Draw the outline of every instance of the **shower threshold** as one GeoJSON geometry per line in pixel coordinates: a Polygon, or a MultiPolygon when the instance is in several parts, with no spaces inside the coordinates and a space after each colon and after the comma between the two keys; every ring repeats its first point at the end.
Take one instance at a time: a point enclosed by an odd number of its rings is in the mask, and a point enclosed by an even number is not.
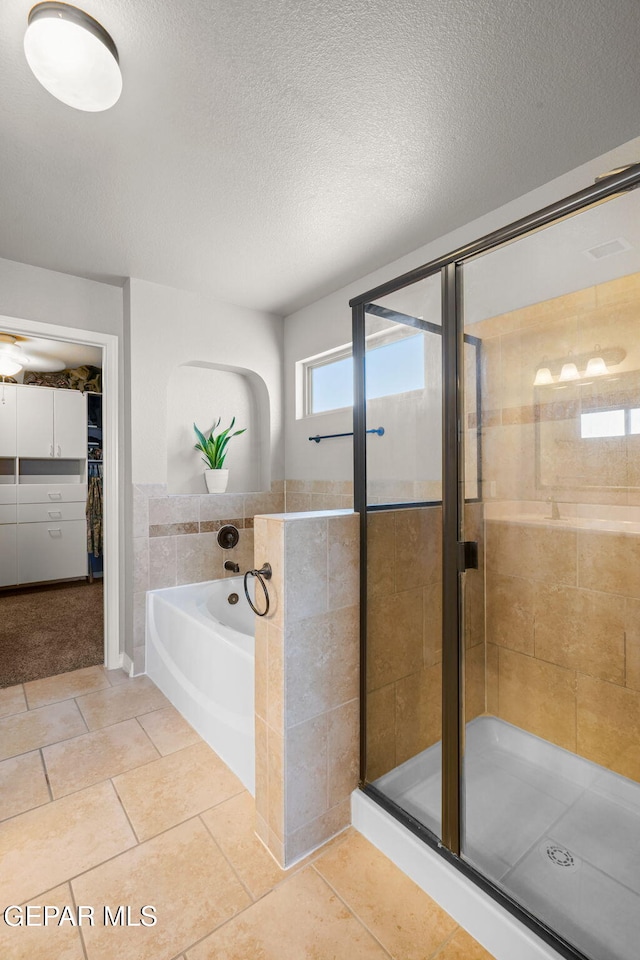
{"type": "MultiPolygon", "coordinates": [[[[593,960],[637,960],[640,940],[640,785],[499,719],[484,715],[467,724],[463,779],[463,858],[528,910],[593,960]]],[[[441,792],[441,746],[439,742],[378,779],[373,786],[439,836],[441,792]]]]}

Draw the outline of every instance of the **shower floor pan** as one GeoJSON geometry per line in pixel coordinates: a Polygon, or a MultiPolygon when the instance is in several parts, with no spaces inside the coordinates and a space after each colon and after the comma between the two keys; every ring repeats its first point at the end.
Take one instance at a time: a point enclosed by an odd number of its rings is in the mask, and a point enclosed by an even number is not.
{"type": "MultiPolygon", "coordinates": [[[[637,960],[640,955],[640,785],[494,717],[481,717],[467,724],[463,789],[463,857],[592,960],[637,960]]],[[[440,836],[441,773],[441,744],[437,744],[375,781],[375,787],[440,836]]]]}

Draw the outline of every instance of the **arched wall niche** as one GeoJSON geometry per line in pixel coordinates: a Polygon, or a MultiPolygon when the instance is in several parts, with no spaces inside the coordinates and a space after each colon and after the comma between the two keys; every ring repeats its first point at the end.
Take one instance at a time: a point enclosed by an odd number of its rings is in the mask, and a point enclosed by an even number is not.
{"type": "Polygon", "coordinates": [[[198,361],[190,361],[173,368],[167,387],[167,481],[169,494],[206,494],[201,453],[195,450],[194,421],[203,432],[208,433],[220,416],[222,428],[226,428],[235,415],[235,429],[247,428],[245,433],[231,440],[225,465],[230,470],[227,493],[257,492],[270,489],[271,478],[270,453],[270,404],[266,384],[258,374],[246,368],[198,361]]]}

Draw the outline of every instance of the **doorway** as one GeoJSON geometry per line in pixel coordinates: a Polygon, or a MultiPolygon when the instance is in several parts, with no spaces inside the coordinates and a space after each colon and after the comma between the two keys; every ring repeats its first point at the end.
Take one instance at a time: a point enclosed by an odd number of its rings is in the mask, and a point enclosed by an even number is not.
{"type": "Polygon", "coordinates": [[[5,520],[14,521],[13,530],[3,523],[9,549],[3,549],[3,589],[0,595],[5,651],[2,664],[3,686],[100,663],[112,670],[123,665],[119,645],[120,608],[118,452],[118,348],[116,336],[2,316],[0,330],[17,338],[17,345],[30,360],[10,384],[6,378],[0,387],[11,399],[2,407],[7,423],[13,422],[9,407],[14,400],[15,450],[2,450],[1,466],[0,494],[8,509],[5,520]]]}

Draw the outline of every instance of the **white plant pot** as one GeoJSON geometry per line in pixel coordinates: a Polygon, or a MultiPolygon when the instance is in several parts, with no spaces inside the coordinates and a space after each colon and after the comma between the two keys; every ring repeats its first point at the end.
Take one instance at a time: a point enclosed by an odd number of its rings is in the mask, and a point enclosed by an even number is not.
{"type": "Polygon", "coordinates": [[[205,482],[209,493],[224,493],[227,487],[229,474],[229,469],[208,469],[204,471],[205,482]]]}

